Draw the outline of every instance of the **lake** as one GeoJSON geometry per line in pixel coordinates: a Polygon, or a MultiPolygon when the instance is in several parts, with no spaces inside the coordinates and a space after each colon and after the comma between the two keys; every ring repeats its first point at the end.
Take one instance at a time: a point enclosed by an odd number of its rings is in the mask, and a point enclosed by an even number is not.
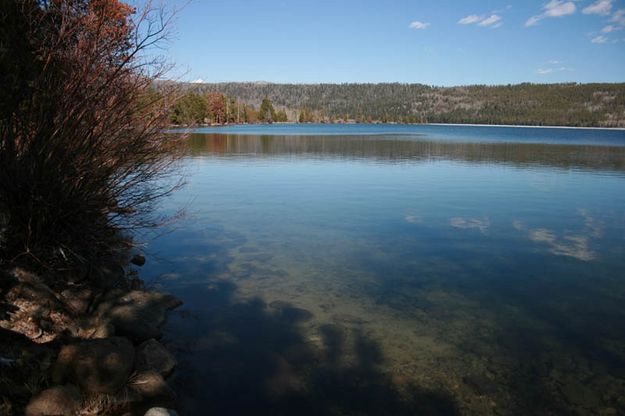
{"type": "Polygon", "coordinates": [[[444,126],[320,125],[273,125],[196,129],[187,140],[188,152],[180,166],[188,184],[161,204],[159,213],[169,216],[184,208],[187,214],[159,235],[143,234],[149,263],[140,271],[149,286],[170,291],[186,303],[169,317],[164,339],[180,360],[173,380],[182,414],[361,415],[572,415],[625,413],[625,131],[598,130],[444,126]]]}

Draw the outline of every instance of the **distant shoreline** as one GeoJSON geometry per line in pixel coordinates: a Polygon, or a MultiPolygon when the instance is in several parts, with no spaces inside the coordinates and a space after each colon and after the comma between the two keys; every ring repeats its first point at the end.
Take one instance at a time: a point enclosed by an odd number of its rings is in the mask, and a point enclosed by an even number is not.
{"type": "Polygon", "coordinates": [[[420,125],[445,126],[455,126],[478,127],[493,127],[516,128],[529,128],[538,129],[542,128],[547,129],[571,129],[594,130],[604,130],[625,131],[625,128],[621,127],[588,127],[566,126],[551,126],[529,125],[513,125],[491,124],[477,124],[461,123],[457,124],[451,123],[425,123],[420,125]]]}
{"type": "Polygon", "coordinates": [[[449,123],[336,123],[309,123],[287,122],[276,122],[271,124],[263,123],[239,123],[207,125],[185,126],[180,126],[172,125],[169,129],[185,129],[208,128],[221,128],[241,126],[261,126],[284,125],[344,125],[348,126],[359,125],[379,125],[390,126],[394,125],[417,126],[437,126],[460,127],[486,127],[509,128],[547,129],[565,129],[588,130],[619,131],[625,131],[625,127],[589,127],[567,126],[553,126],[531,125],[516,125],[494,124],[449,123]]]}

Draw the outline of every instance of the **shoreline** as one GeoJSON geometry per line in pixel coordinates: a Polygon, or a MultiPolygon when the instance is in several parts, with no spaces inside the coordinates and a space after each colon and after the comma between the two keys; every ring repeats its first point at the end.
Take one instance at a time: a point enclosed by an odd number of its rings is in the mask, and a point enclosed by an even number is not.
{"type": "Polygon", "coordinates": [[[262,123],[250,123],[210,125],[184,126],[177,126],[175,125],[169,126],[168,130],[189,130],[199,128],[222,128],[246,126],[262,126],[285,125],[300,125],[304,126],[309,125],[336,125],[355,126],[362,125],[371,126],[375,125],[388,126],[430,126],[453,127],[481,127],[504,128],[548,129],[592,130],[609,131],[625,131],[625,127],[589,127],[567,126],[553,126],[531,125],[484,124],[458,123],[336,123],[309,123],[287,122],[277,122],[272,124],[262,123]]]}
{"type": "Polygon", "coordinates": [[[167,381],[177,368],[177,358],[161,340],[163,326],[170,311],[182,305],[181,300],[167,293],[146,287],[133,266],[141,267],[145,262],[143,255],[135,255],[130,261],[103,265],[80,281],[71,282],[60,287],[52,286],[46,276],[17,266],[0,269],[0,311],[10,311],[0,323],[0,399],[0,414],[23,414],[27,416],[39,416],[51,414],[78,414],[84,411],[97,410],[97,414],[136,415],[152,414],[158,409],[160,415],[177,415],[173,408],[177,407],[176,395],[167,381]],[[27,382],[30,376],[38,381],[28,389],[17,388],[1,391],[8,385],[18,386],[27,382]]]}
{"type": "Polygon", "coordinates": [[[510,128],[519,128],[542,129],[565,129],[588,130],[596,130],[619,131],[625,131],[625,127],[588,127],[566,126],[551,126],[529,125],[517,125],[495,124],[480,124],[458,123],[459,124],[451,123],[425,123],[423,124],[416,124],[419,125],[433,126],[468,127],[487,127],[510,128]]]}

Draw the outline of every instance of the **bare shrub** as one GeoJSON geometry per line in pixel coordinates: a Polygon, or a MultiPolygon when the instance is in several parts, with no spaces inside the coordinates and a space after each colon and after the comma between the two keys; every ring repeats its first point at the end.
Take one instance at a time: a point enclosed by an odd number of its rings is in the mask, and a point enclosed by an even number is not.
{"type": "Polygon", "coordinates": [[[125,242],[120,236],[124,230],[153,225],[159,221],[152,215],[155,201],[172,190],[176,182],[162,180],[172,172],[177,153],[172,148],[173,136],[163,133],[175,92],[153,89],[153,83],[167,68],[156,47],[167,37],[171,16],[149,3],[139,12],[118,0],[0,0],[0,234],[0,250],[3,262],[28,262],[55,269],[71,267],[91,262],[120,248],[125,242]]]}

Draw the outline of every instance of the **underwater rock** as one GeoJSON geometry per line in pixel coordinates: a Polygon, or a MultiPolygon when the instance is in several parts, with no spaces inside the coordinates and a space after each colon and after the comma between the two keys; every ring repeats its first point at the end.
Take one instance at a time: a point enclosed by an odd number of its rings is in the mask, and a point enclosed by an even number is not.
{"type": "Polygon", "coordinates": [[[128,339],[119,337],[84,341],[77,344],[64,346],[60,352],[53,371],[53,380],[57,383],[70,381],[80,386],[84,391],[91,392],[113,394],[126,384],[134,364],[135,351],[132,344],[128,339]]]}
{"type": "Polygon", "coordinates": [[[139,291],[135,290],[122,295],[114,293],[101,303],[97,310],[97,315],[102,322],[110,322],[115,328],[116,334],[125,336],[136,342],[140,342],[160,337],[160,329],[166,318],[166,311],[173,309],[181,305],[183,302],[171,295],[155,292],[139,291]]]}
{"type": "Polygon", "coordinates": [[[150,409],[146,412],[144,416],[178,416],[178,413],[173,410],[160,407],[156,407],[150,409]]]}
{"type": "Polygon", "coordinates": [[[73,415],[78,411],[81,404],[81,396],[79,391],[74,385],[67,385],[63,386],[58,386],[47,389],[32,398],[26,408],[25,413],[26,416],[46,416],[73,415]]]}
{"type": "Polygon", "coordinates": [[[170,352],[156,340],[151,339],[138,346],[136,352],[136,360],[135,369],[139,372],[143,372],[152,370],[167,378],[174,370],[177,364],[176,360],[170,352]]]}
{"type": "Polygon", "coordinates": [[[129,388],[143,397],[147,399],[161,399],[167,401],[174,401],[176,396],[172,389],[167,384],[163,377],[155,371],[148,371],[137,374],[132,380],[129,385],[129,388]]]}
{"type": "Polygon", "coordinates": [[[140,254],[136,254],[138,255],[134,255],[130,261],[133,264],[140,267],[146,264],[146,257],[140,254]]]}

